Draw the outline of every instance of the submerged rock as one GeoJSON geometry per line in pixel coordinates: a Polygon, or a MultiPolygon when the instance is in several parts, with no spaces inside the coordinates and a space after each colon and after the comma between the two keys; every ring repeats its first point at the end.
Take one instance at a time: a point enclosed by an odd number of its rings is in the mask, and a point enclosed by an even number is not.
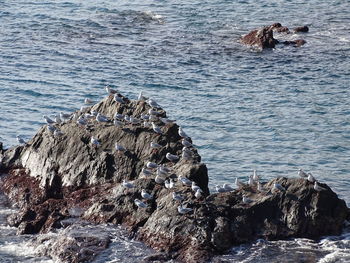
{"type": "MultiPolygon", "coordinates": [[[[161,253],[144,260],[157,260],[174,259],[185,262],[203,262],[215,254],[225,252],[232,246],[260,238],[271,239],[283,239],[293,237],[304,237],[316,239],[324,235],[340,235],[344,221],[350,215],[345,203],[326,184],[319,184],[325,190],[315,191],[313,183],[301,178],[277,178],[263,185],[263,190],[253,186],[244,186],[233,191],[213,194],[209,195],[207,170],[195,147],[183,148],[176,123],[161,122],[159,117],[166,117],[166,112],[153,103],[153,109],[144,101],[131,101],[119,95],[122,99],[117,102],[110,96],[86,110],[102,114],[111,120],[98,122],[93,118],[82,126],[75,121],[87,112],[76,112],[76,118],[54,126],[62,132],[61,136],[56,136],[45,126],[24,146],[19,146],[2,153],[2,171],[9,174],[2,177],[1,187],[10,199],[20,207],[20,212],[9,218],[10,225],[18,227],[18,234],[33,233],[46,233],[55,228],[63,228],[68,237],[73,229],[68,223],[70,218],[79,218],[95,223],[123,224],[134,236],[161,253]],[[150,111],[156,112],[153,118],[157,129],[140,124],[138,120],[150,111]],[[111,119],[116,113],[133,116],[115,126],[111,119]],[[165,188],[165,179],[175,183],[175,188],[165,188]],[[170,161],[165,157],[167,152],[180,157],[170,161]],[[273,190],[274,183],[281,184],[283,191],[273,190]],[[196,185],[203,191],[201,196],[195,194],[196,185]],[[93,136],[96,140],[91,143],[93,136]]],[[[98,240],[83,237],[68,239],[63,236],[51,241],[52,247],[43,253],[57,257],[66,262],[84,262],[89,261],[109,244],[109,236],[98,240]],[[82,247],[75,247],[79,241],[82,247]],[[89,249],[91,243],[95,248],[89,249]]]]}

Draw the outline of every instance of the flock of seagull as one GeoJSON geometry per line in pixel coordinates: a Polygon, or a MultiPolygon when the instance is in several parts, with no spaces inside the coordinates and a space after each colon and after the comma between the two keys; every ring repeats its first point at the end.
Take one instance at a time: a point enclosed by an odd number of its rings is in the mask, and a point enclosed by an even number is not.
{"type": "MultiPolygon", "coordinates": [[[[69,114],[61,112],[52,119],[45,115],[43,117],[47,125],[47,130],[52,134],[54,138],[61,137],[65,134],[53,125],[71,121],[75,121],[80,127],[86,127],[93,122],[102,123],[113,122],[114,126],[122,128],[127,125],[139,125],[151,129],[158,135],[166,134],[156,122],[160,122],[167,127],[177,121],[161,117],[161,108],[155,100],[144,97],[141,91],[138,97],[137,101],[145,101],[150,107],[147,114],[142,113],[138,118],[132,116],[116,113],[112,120],[98,112],[93,110],[88,111],[95,102],[87,98],[84,101],[85,105],[79,111],[83,113],[79,117],[77,113],[69,114]]],[[[176,181],[170,177],[172,169],[168,166],[151,162],[147,162],[140,175],[147,178],[155,174],[154,180],[158,184],[164,185],[166,189],[176,189],[179,182],[182,186],[190,187],[196,199],[203,198],[203,190],[193,181],[179,174],[176,181]]],[[[252,174],[248,178],[248,182],[244,183],[235,178],[234,187],[226,183],[222,186],[216,185],[215,188],[218,193],[230,192],[239,189],[254,189],[260,193],[267,193],[284,192],[287,190],[280,184],[274,183],[271,189],[265,189],[259,178],[255,169],[252,174]]],[[[181,138],[181,142],[183,146],[182,150],[181,159],[185,161],[190,161],[193,157],[193,146],[189,137],[180,126],[177,133],[181,138]]],[[[187,214],[194,210],[182,204],[185,198],[179,191],[172,191],[172,199],[179,203],[177,209],[180,214],[187,214]]],[[[299,169],[298,176],[305,179],[313,184],[313,189],[318,192],[322,191],[327,189],[320,186],[312,174],[299,169]]],[[[153,195],[149,194],[145,189],[141,189],[140,195],[143,200],[135,199],[134,204],[139,208],[148,208],[148,201],[153,199],[153,195]]],[[[117,91],[107,86],[105,88],[109,96],[113,96],[113,100],[117,103],[122,104],[128,103],[117,91]]],[[[177,162],[181,157],[168,152],[164,157],[172,163],[177,162]]],[[[128,150],[118,142],[115,145],[116,152],[121,155],[128,150]]],[[[123,180],[122,187],[126,189],[131,189],[135,188],[134,182],[123,180]]],[[[101,147],[101,142],[96,138],[91,136],[90,142],[93,147],[101,147]]],[[[152,151],[157,151],[163,146],[153,141],[149,144],[152,151]]],[[[248,204],[254,201],[247,196],[242,194],[242,204],[248,204]]],[[[17,141],[21,144],[27,144],[21,136],[17,136],[17,141]]]]}

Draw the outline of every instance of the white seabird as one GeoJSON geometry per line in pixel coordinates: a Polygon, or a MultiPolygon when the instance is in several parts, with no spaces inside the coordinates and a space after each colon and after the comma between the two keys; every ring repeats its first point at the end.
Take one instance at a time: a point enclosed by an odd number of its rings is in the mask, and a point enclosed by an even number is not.
{"type": "Polygon", "coordinates": [[[96,117],[96,121],[99,122],[108,122],[108,118],[105,116],[99,113],[98,113],[96,117]]]}
{"type": "Polygon", "coordinates": [[[317,182],[316,180],[314,183],[314,190],[319,192],[321,191],[328,190],[325,188],[320,186],[317,182]]]}
{"type": "Polygon", "coordinates": [[[158,184],[163,184],[165,180],[166,179],[161,176],[157,174],[155,178],[155,182],[158,184]]]}
{"type": "Polygon", "coordinates": [[[272,190],[272,192],[277,191],[285,192],[286,190],[281,184],[275,183],[274,184],[272,190]]]}
{"type": "Polygon", "coordinates": [[[254,201],[244,195],[242,197],[242,201],[244,204],[248,204],[254,201]]]}
{"type": "Polygon", "coordinates": [[[118,93],[117,92],[117,90],[110,88],[109,85],[106,85],[105,89],[106,91],[109,95],[114,94],[118,93]]]}
{"type": "Polygon", "coordinates": [[[22,144],[26,144],[25,140],[20,136],[18,135],[16,136],[18,143],[22,144]]]}
{"type": "Polygon", "coordinates": [[[125,149],[121,144],[116,143],[115,145],[115,149],[119,152],[125,152],[126,151],[126,147],[125,149]]]}
{"type": "Polygon", "coordinates": [[[117,119],[116,118],[113,122],[114,126],[119,127],[121,127],[125,124],[123,122],[117,119]]]}
{"type": "Polygon", "coordinates": [[[152,175],[152,171],[151,171],[146,168],[142,168],[141,173],[143,175],[147,177],[152,175]]]}
{"type": "Polygon", "coordinates": [[[134,184],[131,182],[129,182],[124,179],[123,178],[122,186],[125,188],[129,189],[134,188],[134,184]]]}
{"type": "Polygon", "coordinates": [[[160,120],[166,125],[168,125],[176,122],[176,120],[172,120],[167,118],[164,118],[160,117],[160,120]]]}
{"type": "Polygon", "coordinates": [[[310,173],[308,173],[307,181],[308,180],[310,182],[314,183],[316,180],[312,174],[310,173]]]}
{"type": "Polygon", "coordinates": [[[229,185],[230,184],[224,183],[223,186],[224,189],[229,192],[234,190],[234,188],[229,185]]]}
{"type": "Polygon", "coordinates": [[[153,131],[157,133],[158,134],[163,134],[162,130],[153,122],[152,121],[152,125],[153,131]]]}
{"type": "Polygon", "coordinates": [[[201,189],[193,180],[192,183],[191,188],[195,193],[197,190],[201,190],[201,189]]]}
{"type": "Polygon", "coordinates": [[[308,176],[308,174],[301,169],[299,169],[298,172],[298,176],[303,178],[307,178],[308,176]]]}
{"type": "Polygon", "coordinates": [[[185,147],[192,147],[192,143],[191,143],[185,138],[184,137],[181,141],[182,145],[185,147]]]}
{"type": "Polygon", "coordinates": [[[179,136],[183,138],[189,138],[189,136],[183,131],[182,127],[179,127],[178,132],[179,136]]]}
{"type": "Polygon", "coordinates": [[[114,118],[115,119],[117,119],[121,121],[124,120],[124,115],[119,113],[115,113],[114,118]]]}
{"type": "Polygon", "coordinates": [[[184,197],[180,194],[176,192],[173,192],[172,195],[173,200],[177,201],[181,201],[180,202],[184,200],[184,197]]]}
{"type": "Polygon", "coordinates": [[[68,114],[66,113],[60,112],[60,119],[64,121],[69,120],[71,118],[72,114],[68,114]]]}
{"type": "Polygon", "coordinates": [[[181,181],[183,185],[190,186],[192,186],[192,182],[191,180],[187,178],[182,176],[183,175],[179,175],[178,177],[178,181],[179,180],[181,181]]]}
{"type": "Polygon", "coordinates": [[[167,159],[172,162],[177,162],[175,161],[179,160],[179,156],[171,154],[172,153],[167,153],[166,155],[166,159],[167,159]]]}
{"type": "Polygon", "coordinates": [[[145,189],[142,189],[141,194],[142,198],[149,200],[153,199],[153,195],[152,195],[148,193],[147,193],[145,189]]]}
{"type": "Polygon", "coordinates": [[[245,185],[245,184],[238,180],[240,179],[236,178],[235,181],[235,186],[238,188],[244,187],[245,185]]]}
{"type": "Polygon", "coordinates": [[[260,179],[258,175],[257,174],[257,170],[253,170],[253,174],[252,178],[255,182],[259,182],[259,178],[260,179]]]}
{"type": "Polygon", "coordinates": [[[157,149],[161,148],[163,146],[155,142],[151,142],[150,145],[151,148],[156,150],[157,149]]]}
{"type": "Polygon", "coordinates": [[[97,139],[92,136],[90,141],[93,146],[95,147],[99,147],[100,146],[100,142],[97,140],[99,139],[97,139]]]}
{"type": "Polygon", "coordinates": [[[82,126],[86,126],[88,124],[87,120],[83,117],[79,117],[77,121],[75,122],[79,125],[82,126]]]}
{"type": "Polygon", "coordinates": [[[43,115],[43,117],[45,120],[47,124],[54,124],[55,122],[55,121],[48,117],[49,116],[43,115]]]}
{"type": "Polygon", "coordinates": [[[114,101],[121,104],[124,104],[125,102],[123,98],[118,96],[116,93],[114,96],[114,101]]]}
{"type": "Polygon", "coordinates": [[[62,123],[62,121],[59,115],[60,114],[56,115],[55,116],[55,120],[54,118],[55,123],[60,124],[62,123]]]}
{"type": "Polygon", "coordinates": [[[84,100],[84,104],[89,105],[94,104],[94,101],[90,100],[92,99],[86,98],[84,100]]]}
{"type": "Polygon", "coordinates": [[[147,204],[143,202],[138,199],[135,199],[134,201],[135,205],[139,207],[140,208],[146,208],[149,206],[147,204]]]}
{"type": "Polygon", "coordinates": [[[57,137],[61,137],[65,134],[61,131],[62,130],[56,129],[55,130],[53,133],[54,136],[57,137]]]}
{"type": "Polygon", "coordinates": [[[159,104],[154,100],[152,99],[148,99],[147,103],[153,108],[160,108],[159,104]]]}
{"type": "Polygon", "coordinates": [[[202,195],[203,191],[201,189],[197,189],[197,191],[195,193],[195,197],[198,199],[202,197],[202,195]]]}
{"type": "Polygon", "coordinates": [[[220,193],[227,192],[226,189],[218,185],[215,186],[217,192],[220,193]]]}
{"type": "Polygon", "coordinates": [[[57,129],[55,127],[49,124],[47,126],[47,130],[51,133],[55,133],[53,132],[57,129]]]}
{"type": "Polygon", "coordinates": [[[178,207],[178,212],[181,214],[186,214],[192,212],[193,210],[192,208],[182,207],[184,206],[180,205],[178,207]]]}
{"type": "Polygon", "coordinates": [[[153,162],[150,162],[150,161],[146,163],[146,167],[150,169],[154,169],[158,168],[158,164],[157,164],[153,162]]]}

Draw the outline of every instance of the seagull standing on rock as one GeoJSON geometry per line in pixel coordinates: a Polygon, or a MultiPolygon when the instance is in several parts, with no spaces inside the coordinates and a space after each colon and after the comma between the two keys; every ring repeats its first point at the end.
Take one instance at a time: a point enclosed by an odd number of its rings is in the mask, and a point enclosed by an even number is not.
{"type": "Polygon", "coordinates": [[[142,189],[141,194],[142,198],[148,200],[149,200],[153,199],[153,195],[152,195],[148,193],[147,193],[145,189],[142,189]]]}
{"type": "Polygon", "coordinates": [[[180,205],[178,207],[178,212],[181,214],[186,214],[192,212],[193,210],[192,208],[182,207],[184,206],[180,205]]]}
{"type": "Polygon", "coordinates": [[[281,184],[275,183],[274,184],[272,190],[272,192],[278,191],[283,192],[287,191],[286,190],[281,184]]]}
{"type": "Polygon", "coordinates": [[[96,121],[99,122],[108,122],[108,118],[107,117],[102,115],[103,114],[98,113],[96,117],[96,121]]]}
{"type": "Polygon", "coordinates": [[[100,146],[100,142],[95,138],[92,136],[90,141],[94,148],[95,146],[96,148],[100,146]]]}
{"type": "Polygon", "coordinates": [[[178,180],[182,182],[182,184],[188,186],[192,186],[192,182],[191,180],[187,178],[182,176],[183,175],[179,175],[178,178],[178,180]]]}
{"type": "Polygon", "coordinates": [[[189,136],[183,131],[182,127],[179,127],[178,132],[179,136],[183,138],[189,138],[189,136]]]}
{"type": "Polygon", "coordinates": [[[61,112],[60,113],[60,119],[64,121],[66,121],[70,119],[72,115],[70,114],[65,113],[61,112]]]}
{"type": "Polygon", "coordinates": [[[159,135],[163,134],[162,130],[153,122],[152,123],[152,128],[154,132],[155,132],[159,135]]]}
{"type": "Polygon", "coordinates": [[[134,202],[137,207],[142,208],[146,208],[149,206],[147,204],[143,202],[138,199],[135,199],[134,202]]]}
{"type": "Polygon", "coordinates": [[[114,97],[114,101],[121,104],[124,104],[125,102],[122,97],[119,97],[118,94],[115,94],[114,97]]]}
{"type": "Polygon", "coordinates": [[[309,172],[307,179],[309,182],[314,183],[316,180],[312,174],[310,173],[309,172]]]}
{"type": "Polygon", "coordinates": [[[146,177],[147,177],[152,175],[152,171],[151,171],[146,168],[142,168],[141,173],[143,175],[146,177]]]}
{"type": "Polygon", "coordinates": [[[218,185],[215,186],[217,192],[220,193],[228,192],[226,190],[226,189],[218,185]]]}
{"type": "Polygon", "coordinates": [[[126,152],[126,148],[125,148],[120,144],[116,143],[115,146],[115,148],[119,154],[120,153],[126,152]]]}
{"type": "Polygon", "coordinates": [[[180,194],[176,192],[173,192],[172,195],[173,200],[175,201],[179,201],[180,202],[184,200],[184,197],[180,194]]]}
{"type": "Polygon", "coordinates": [[[106,92],[110,95],[113,95],[117,93],[117,90],[115,90],[109,87],[109,86],[108,84],[105,88],[106,92]]]}
{"type": "Polygon", "coordinates": [[[43,115],[43,117],[45,120],[47,124],[54,124],[55,122],[55,121],[48,117],[49,116],[43,115]]]}
{"type": "Polygon", "coordinates": [[[122,186],[127,189],[131,189],[134,188],[134,184],[131,182],[129,182],[124,179],[123,178],[122,186]]]}
{"type": "Polygon", "coordinates": [[[299,169],[298,172],[298,176],[302,178],[307,178],[308,176],[308,174],[301,169],[299,169]]]}
{"type": "Polygon", "coordinates": [[[319,185],[316,180],[314,183],[314,190],[318,192],[322,191],[327,190],[326,188],[319,186],[319,185]]]}
{"type": "Polygon", "coordinates": [[[177,155],[170,154],[172,153],[167,153],[166,155],[166,159],[172,162],[175,162],[180,159],[179,158],[177,155]]]}
{"type": "Polygon", "coordinates": [[[18,143],[22,144],[26,144],[25,140],[20,136],[18,135],[16,136],[18,143]]]}
{"type": "Polygon", "coordinates": [[[224,185],[223,183],[223,188],[228,192],[232,191],[235,189],[228,184],[226,182],[224,185]]]}

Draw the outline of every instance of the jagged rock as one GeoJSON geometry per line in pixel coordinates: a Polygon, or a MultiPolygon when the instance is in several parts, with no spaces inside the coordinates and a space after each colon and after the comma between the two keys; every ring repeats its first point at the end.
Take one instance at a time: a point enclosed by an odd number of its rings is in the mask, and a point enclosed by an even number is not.
{"type": "Polygon", "coordinates": [[[266,48],[274,48],[275,46],[278,42],[277,40],[273,38],[273,29],[272,31],[270,27],[262,27],[264,28],[254,30],[244,36],[240,39],[242,43],[251,46],[256,46],[263,49],[266,48]]]}
{"type": "MultiPolygon", "coordinates": [[[[52,249],[48,249],[44,254],[52,254],[56,257],[71,262],[84,262],[90,260],[109,244],[109,238],[105,236],[101,240],[83,236],[69,238],[74,225],[70,219],[82,219],[95,223],[106,223],[123,224],[136,237],[162,253],[158,258],[169,258],[184,262],[205,262],[214,254],[226,252],[231,246],[261,238],[270,239],[281,239],[293,237],[304,237],[316,239],[324,235],[340,235],[345,218],[349,218],[349,209],[327,185],[321,184],[326,189],[319,192],[314,190],[313,185],[303,178],[278,178],[264,184],[265,190],[260,192],[254,187],[246,186],[234,191],[209,195],[207,170],[196,150],[191,148],[193,157],[190,161],[181,159],[173,163],[165,158],[167,152],[181,156],[182,147],[177,124],[164,125],[157,121],[164,133],[158,136],[151,128],[146,128],[139,125],[129,125],[123,128],[115,127],[111,122],[103,123],[92,122],[85,128],[80,127],[74,120],[56,126],[63,132],[63,136],[55,137],[44,127],[24,146],[16,147],[4,152],[5,161],[1,169],[9,173],[1,179],[1,188],[12,202],[16,203],[20,208],[19,214],[9,218],[11,225],[18,227],[18,233],[46,233],[55,228],[64,228],[63,233],[58,239],[52,240],[52,249]],[[203,197],[197,199],[191,188],[177,181],[175,190],[184,197],[183,206],[193,210],[183,215],[178,210],[179,202],[172,199],[174,189],[166,189],[163,184],[156,183],[153,176],[148,177],[140,176],[141,170],[148,161],[166,165],[172,170],[167,177],[177,179],[180,174],[197,183],[203,191],[203,197]],[[149,201],[143,200],[148,207],[143,208],[136,205],[134,199],[142,199],[141,192],[142,188],[154,197],[149,201]],[[272,186],[276,182],[284,186],[286,192],[271,192],[272,186]],[[152,140],[164,146],[156,152],[149,148],[152,140]],[[117,152],[113,145],[118,142],[127,149],[126,153],[117,152]],[[121,182],[125,180],[133,180],[134,188],[124,188],[121,182]],[[91,136],[98,138],[102,145],[97,148],[90,143],[91,136]],[[243,204],[243,194],[252,200],[243,204]],[[76,246],[81,241],[82,247],[76,246]],[[91,242],[94,248],[90,248],[91,242]]],[[[132,114],[135,118],[151,109],[145,102],[124,99],[127,103],[122,105],[114,101],[112,97],[108,97],[91,108],[111,118],[115,113],[132,114]]],[[[165,110],[158,109],[160,116],[166,116],[165,110]]],[[[75,112],[78,116],[84,112],[75,112]]]]}
{"type": "MultiPolygon", "coordinates": [[[[254,46],[258,47],[262,49],[269,48],[275,48],[276,44],[294,45],[295,47],[299,47],[305,44],[306,40],[300,39],[292,41],[280,41],[274,38],[273,32],[290,34],[289,28],[281,25],[280,23],[273,23],[275,24],[258,29],[252,31],[240,39],[241,43],[246,44],[244,45],[254,46]]],[[[304,26],[302,27],[297,27],[292,30],[295,32],[308,32],[308,26],[304,26]]]]}

